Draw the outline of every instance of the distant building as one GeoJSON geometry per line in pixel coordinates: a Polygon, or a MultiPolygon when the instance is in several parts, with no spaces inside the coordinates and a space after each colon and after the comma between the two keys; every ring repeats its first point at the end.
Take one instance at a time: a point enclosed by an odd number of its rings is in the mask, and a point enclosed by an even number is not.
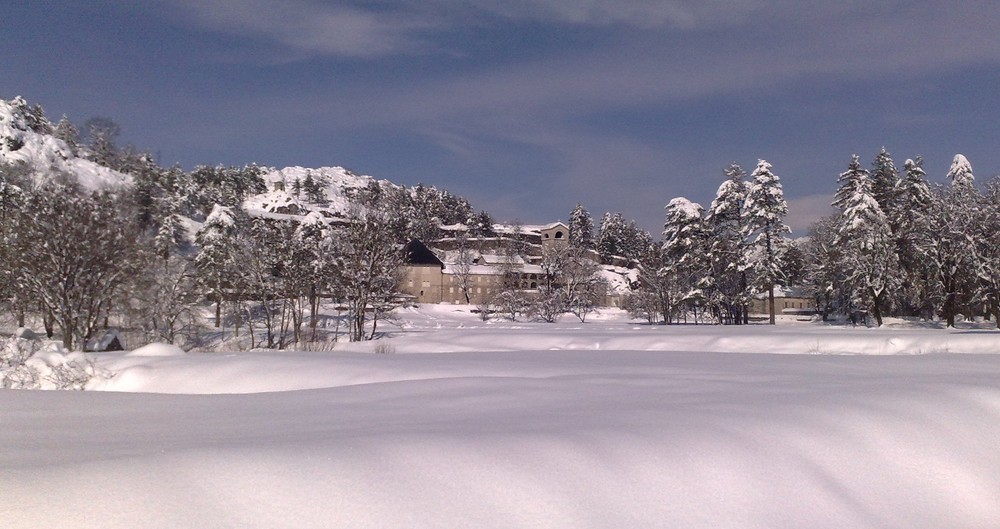
{"type": "MultiPolygon", "coordinates": [[[[563,222],[556,222],[551,224],[522,226],[494,225],[495,237],[467,237],[467,227],[462,225],[442,226],[441,230],[446,236],[438,241],[411,241],[405,248],[404,275],[400,290],[414,301],[420,303],[480,304],[499,293],[504,285],[513,282],[518,290],[530,297],[546,279],[541,264],[544,249],[568,244],[569,229],[563,222]],[[468,285],[468,301],[462,287],[463,283],[468,285]]],[[[602,305],[619,305],[621,293],[613,287],[604,298],[602,305]]],[[[629,280],[617,277],[618,281],[610,281],[614,286],[627,285],[629,280]]],[[[598,256],[594,251],[592,257],[597,262],[598,256]]],[[[623,268],[609,265],[608,269],[623,268]]]]}
{"type": "MultiPolygon", "coordinates": [[[[791,287],[775,286],[774,293],[776,314],[790,314],[795,315],[814,314],[818,312],[816,300],[805,287],[791,287]]],[[[750,314],[769,314],[767,291],[755,295],[751,301],[750,314]]]]}

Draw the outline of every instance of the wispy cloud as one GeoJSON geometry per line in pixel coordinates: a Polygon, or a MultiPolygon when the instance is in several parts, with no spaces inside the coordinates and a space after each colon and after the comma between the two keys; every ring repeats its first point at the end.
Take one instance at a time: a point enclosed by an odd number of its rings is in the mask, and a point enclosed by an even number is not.
{"type": "Polygon", "coordinates": [[[482,12],[513,19],[528,20],[557,23],[599,26],[617,24],[648,28],[668,26],[682,28],[727,23],[741,18],[762,3],[756,0],[742,1],[691,0],[513,0],[501,2],[486,0],[440,0],[435,3],[444,7],[467,6],[482,12]]]}
{"type": "MultiPolygon", "coordinates": [[[[444,60],[429,72],[410,72],[402,82],[345,83],[333,98],[329,89],[296,87],[294,94],[247,92],[226,95],[235,116],[240,108],[254,108],[254,120],[266,122],[274,135],[317,120],[344,137],[359,129],[420,137],[458,162],[487,174],[503,160],[497,146],[513,146],[547,154],[546,180],[573,187],[578,195],[561,200],[582,200],[598,209],[647,211],[646,226],[659,225],[664,201],[679,193],[704,203],[721,180],[722,165],[733,157],[775,157],[775,139],[753,142],[757,131],[747,130],[748,143],[767,146],[767,152],[735,153],[726,144],[690,149],[647,134],[643,139],[593,125],[595,115],[646,108],[669,109],[694,101],[733,98],[749,102],[810,86],[919,82],[924,77],[1000,64],[1000,48],[994,42],[1000,17],[991,1],[893,0],[886,2],[803,0],[665,0],[386,0],[379,3],[245,0],[160,0],[174,16],[210,32],[220,32],[314,57],[351,58],[356,65],[369,65],[364,60],[404,54],[462,54],[466,49],[506,45],[470,31],[461,39],[441,38],[453,30],[492,26],[568,26],[600,36],[589,46],[505,57],[503,65],[481,68],[444,60]],[[627,187],[644,193],[617,192],[627,187]],[[717,151],[707,163],[707,151],[717,151]]],[[[789,220],[798,235],[828,207],[828,195],[793,198],[789,220]]],[[[809,99],[809,104],[829,105],[817,119],[835,119],[845,102],[809,99]]],[[[785,191],[816,193],[816,187],[797,189],[791,178],[785,191]]],[[[939,113],[927,109],[924,120],[941,119],[939,113]]],[[[893,123],[884,116],[872,116],[872,123],[893,123]]],[[[790,112],[803,113],[801,101],[790,112]]],[[[527,197],[526,201],[560,198],[527,197]]]]}
{"type": "Polygon", "coordinates": [[[209,31],[223,33],[251,40],[265,39],[276,45],[300,52],[356,58],[368,58],[401,53],[413,53],[427,46],[419,34],[435,27],[430,19],[397,11],[374,11],[337,3],[328,3],[305,0],[160,0],[169,14],[209,31]]]}

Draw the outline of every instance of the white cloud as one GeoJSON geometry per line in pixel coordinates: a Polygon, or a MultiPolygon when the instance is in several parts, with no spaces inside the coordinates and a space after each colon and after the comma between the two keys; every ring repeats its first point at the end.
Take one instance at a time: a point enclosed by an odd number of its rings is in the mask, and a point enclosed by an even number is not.
{"type": "Polygon", "coordinates": [[[490,0],[443,0],[436,3],[443,5],[455,4],[468,6],[480,11],[513,19],[525,19],[546,22],[593,25],[623,24],[646,28],[668,26],[686,28],[709,24],[727,23],[742,17],[756,5],[760,5],[760,1],[668,0],[512,0],[501,2],[490,0]]]}
{"type": "Polygon", "coordinates": [[[295,51],[328,55],[364,58],[401,53],[412,53],[425,47],[418,34],[434,26],[426,19],[397,12],[375,12],[348,6],[304,0],[284,0],[279,2],[272,0],[161,0],[169,7],[168,13],[208,30],[254,40],[262,38],[295,51]]]}

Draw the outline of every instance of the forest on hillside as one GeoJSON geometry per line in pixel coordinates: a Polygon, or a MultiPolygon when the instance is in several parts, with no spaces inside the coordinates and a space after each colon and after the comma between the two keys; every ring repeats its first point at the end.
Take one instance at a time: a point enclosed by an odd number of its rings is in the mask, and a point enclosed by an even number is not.
{"type": "MultiPolygon", "coordinates": [[[[350,205],[335,211],[328,202],[334,183],[317,173],[283,183],[282,190],[304,206],[295,216],[249,213],[243,206],[249,198],[273,191],[266,167],[242,166],[161,167],[147,151],[117,144],[119,129],[110,119],[88,120],[81,131],[66,117],[52,124],[41,107],[17,98],[2,105],[0,148],[0,291],[5,309],[19,326],[40,325],[50,337],[60,336],[66,349],[82,348],[109,325],[132,329],[145,340],[200,346],[207,321],[219,333],[246,337],[249,347],[283,347],[315,341],[322,302],[343,312],[344,333],[353,340],[373,339],[377,323],[398,304],[402,246],[411,239],[432,241],[442,236],[442,226],[462,225],[468,238],[495,236],[492,216],[452,193],[421,185],[410,188],[372,179],[364,186],[344,190],[350,205]]],[[[807,239],[791,241],[783,219],[787,212],[780,179],[763,159],[749,176],[738,164],[727,168],[715,199],[707,209],[682,197],[669,200],[659,241],[618,213],[605,213],[597,226],[582,204],[569,213],[571,248],[595,252],[603,263],[619,256],[641,272],[623,306],[635,315],[656,322],[747,323],[749,299],[779,285],[807,287],[825,316],[869,314],[878,325],[886,315],[944,319],[951,327],[959,317],[1000,317],[1000,184],[995,178],[979,189],[968,160],[956,155],[946,185],[928,184],[920,158],[906,160],[901,171],[884,148],[866,169],[855,155],[838,178],[840,187],[832,201],[839,212],[814,224],[807,239]]],[[[510,317],[538,315],[539,303],[548,303],[546,321],[578,304],[564,277],[566,256],[552,256],[547,291],[511,295],[510,317]]]]}

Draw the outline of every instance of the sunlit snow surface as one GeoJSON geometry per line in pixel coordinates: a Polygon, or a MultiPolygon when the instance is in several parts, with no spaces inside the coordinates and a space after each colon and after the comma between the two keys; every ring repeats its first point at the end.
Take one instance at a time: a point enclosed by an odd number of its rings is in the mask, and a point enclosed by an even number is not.
{"type": "Polygon", "coordinates": [[[120,392],[0,391],[0,520],[3,527],[133,527],[570,528],[665,527],[994,528],[1000,521],[1000,354],[1000,334],[993,331],[892,328],[855,330],[807,324],[747,327],[650,327],[611,317],[581,323],[565,318],[561,324],[485,323],[446,307],[429,307],[401,313],[402,331],[388,341],[395,354],[371,354],[372,345],[340,346],[330,353],[274,352],[140,356],[121,353],[98,355],[100,365],[118,374],[94,388],[120,392]]]}

